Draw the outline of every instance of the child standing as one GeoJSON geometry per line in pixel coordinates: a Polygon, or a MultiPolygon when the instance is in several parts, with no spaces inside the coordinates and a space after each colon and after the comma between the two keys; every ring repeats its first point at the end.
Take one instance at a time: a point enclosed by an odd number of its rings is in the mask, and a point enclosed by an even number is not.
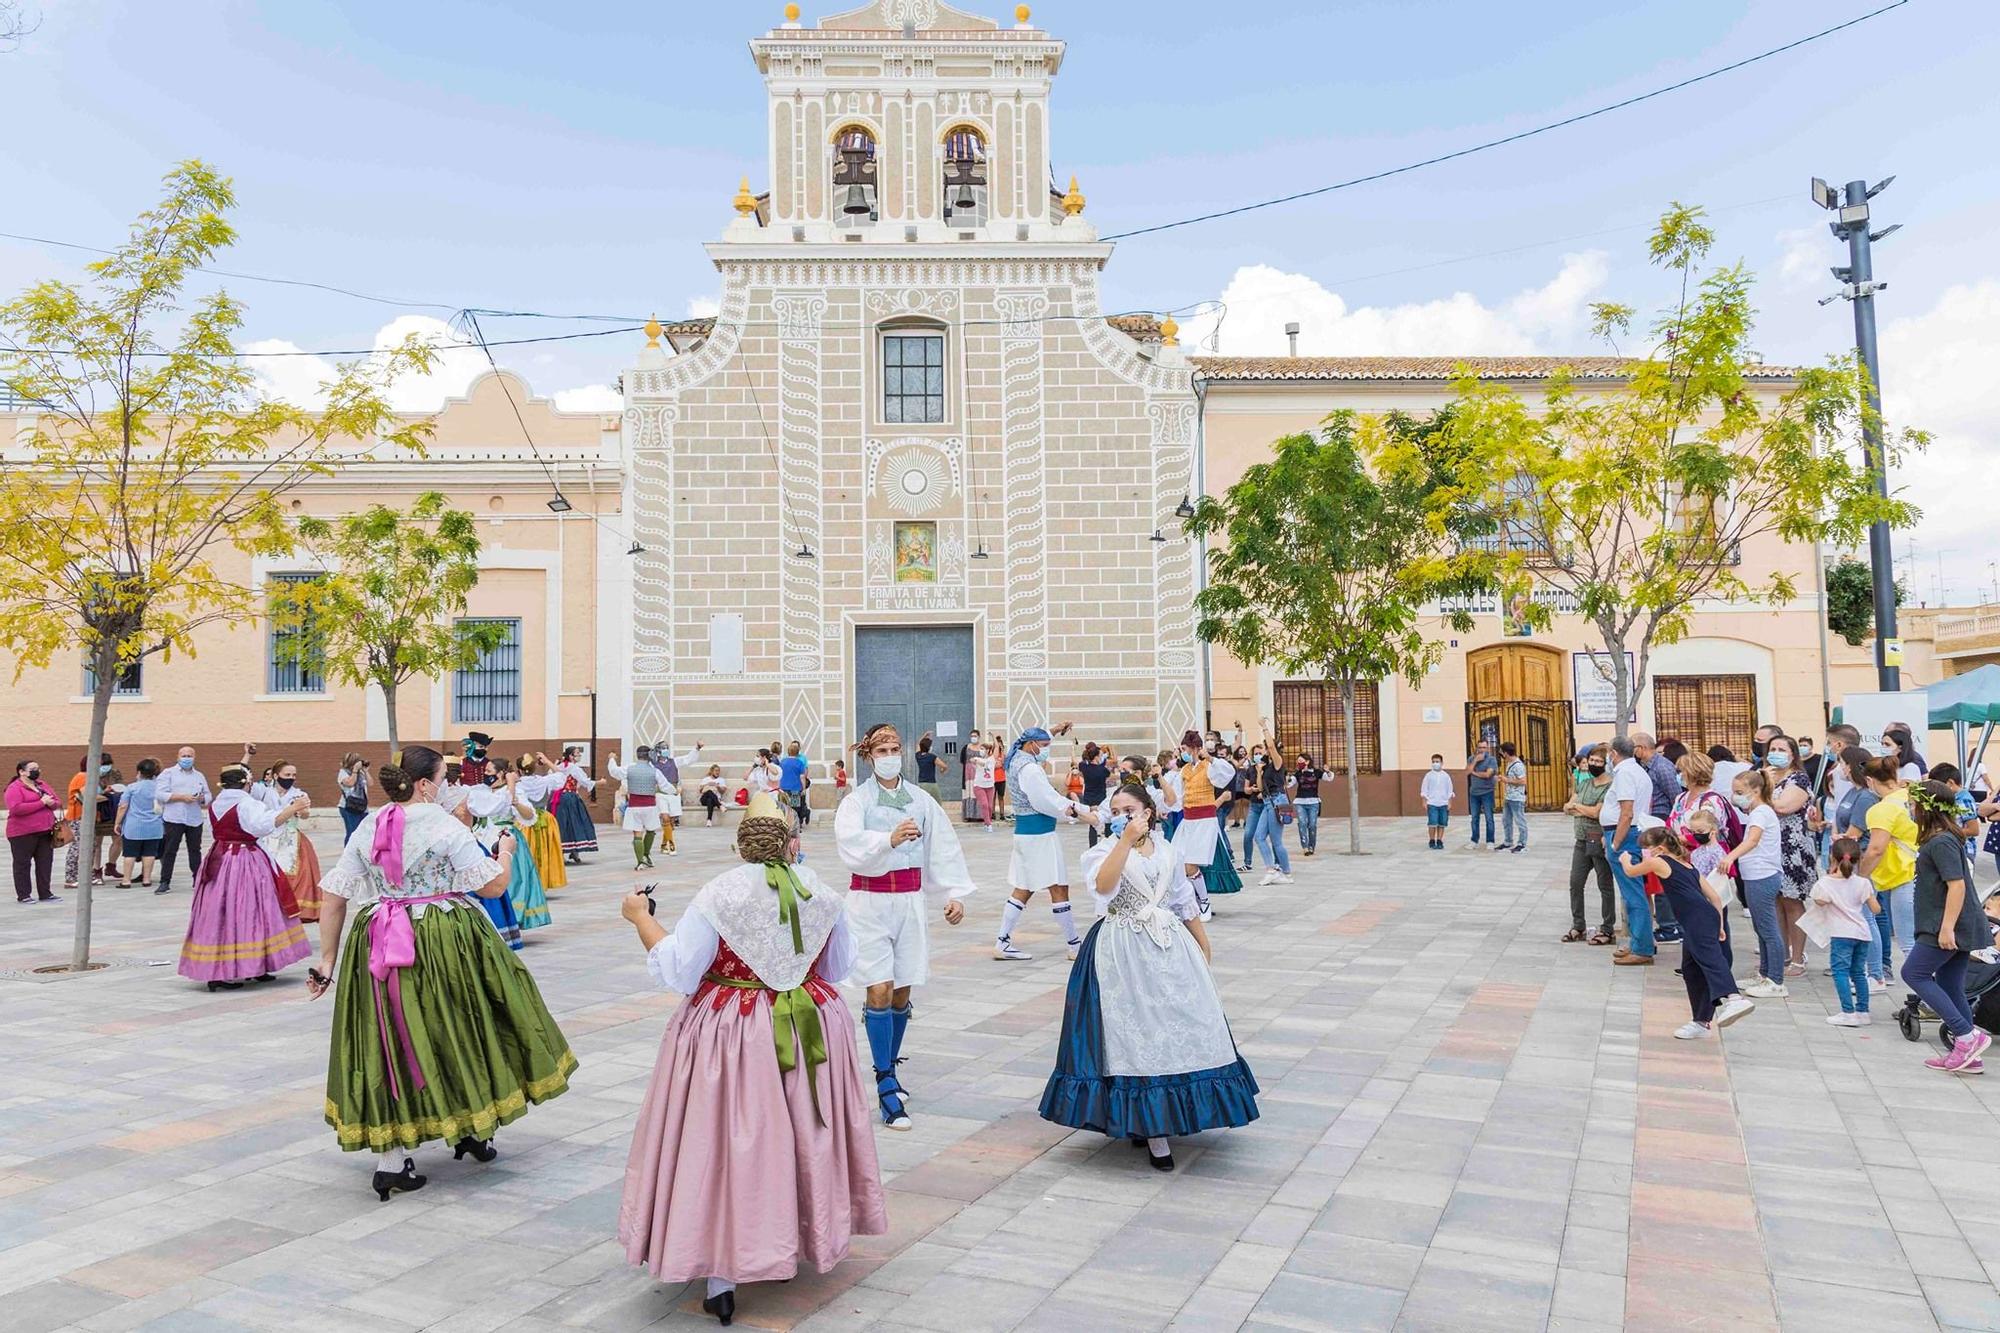
{"type": "Polygon", "coordinates": [[[1430,769],[1420,781],[1420,795],[1426,806],[1428,848],[1441,851],[1444,846],[1444,835],[1449,822],[1450,807],[1455,795],[1451,774],[1445,771],[1442,754],[1433,754],[1430,759],[1430,769]]]}
{"type": "Polygon", "coordinates": [[[1829,872],[1814,884],[1810,900],[1821,909],[1821,920],[1827,929],[1832,972],[1842,1012],[1827,1017],[1828,1024],[1846,1027],[1868,1026],[1872,1021],[1869,1011],[1870,992],[1865,968],[1868,950],[1876,939],[1871,917],[1881,910],[1871,881],[1854,873],[1860,856],[1860,846],[1853,838],[1837,838],[1831,846],[1829,872]]]}
{"type": "Polygon", "coordinates": [[[1694,1040],[1710,1036],[1715,1029],[1727,1026],[1754,1009],[1754,1004],[1739,991],[1729,960],[1725,904],[1693,862],[1690,848],[1672,831],[1660,825],[1639,834],[1640,857],[1621,852],[1620,865],[1628,877],[1657,876],[1684,930],[1682,972],[1691,1010],[1691,1020],[1673,1033],[1677,1039],[1694,1040]]]}
{"type": "Polygon", "coordinates": [[[1719,867],[1724,873],[1738,866],[1759,944],[1760,976],[1744,992],[1754,998],[1785,998],[1789,995],[1784,982],[1788,951],[1782,932],[1777,904],[1783,883],[1780,821],[1769,803],[1770,783],[1764,769],[1753,769],[1735,775],[1731,801],[1742,814],[1744,829],[1739,843],[1724,854],[1719,867]]]}
{"type": "Polygon", "coordinates": [[[1500,747],[1502,769],[1500,784],[1503,792],[1502,805],[1502,840],[1493,850],[1510,850],[1515,853],[1524,852],[1527,842],[1527,824],[1526,817],[1528,774],[1527,767],[1514,742],[1506,741],[1500,747]]]}

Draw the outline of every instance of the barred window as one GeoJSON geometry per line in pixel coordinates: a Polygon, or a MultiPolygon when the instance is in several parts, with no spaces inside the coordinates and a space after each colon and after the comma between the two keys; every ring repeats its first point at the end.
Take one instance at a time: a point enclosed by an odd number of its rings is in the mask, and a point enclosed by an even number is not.
{"type": "Polygon", "coordinates": [[[893,423],[937,423],[945,421],[944,360],[944,336],[940,333],[895,332],[883,334],[883,420],[893,423]]]}
{"type": "MultiPolygon", "coordinates": [[[[1321,767],[1336,772],[1344,771],[1346,760],[1345,730],[1339,685],[1316,681],[1274,683],[1273,720],[1282,749],[1289,760],[1302,753],[1310,756],[1321,767]]],[[[1382,770],[1378,684],[1361,680],[1354,685],[1355,765],[1360,775],[1379,774],[1382,770]]]]}
{"type": "MultiPolygon", "coordinates": [[[[113,690],[114,696],[137,696],[143,694],[143,661],[127,663],[121,668],[113,690]]],[[[82,693],[87,696],[94,695],[97,687],[97,675],[93,665],[86,661],[83,667],[82,693]]]]}
{"type": "Polygon", "coordinates": [[[483,652],[473,666],[455,671],[453,691],[453,718],[456,723],[511,723],[520,721],[522,680],[521,623],[519,619],[496,619],[461,619],[460,625],[497,625],[504,628],[505,636],[497,645],[483,652]]]}
{"type": "MultiPolygon", "coordinates": [[[[274,620],[270,628],[267,664],[267,694],[316,694],[325,692],[326,685],[320,637],[309,611],[301,618],[280,623],[274,620]]],[[[284,573],[271,576],[270,583],[296,586],[318,582],[324,577],[316,573],[284,573]]]]}
{"type": "Polygon", "coordinates": [[[1660,676],[1652,681],[1656,736],[1677,738],[1691,750],[1703,751],[1716,744],[1724,745],[1741,758],[1748,758],[1757,722],[1757,696],[1754,675],[1660,676]]]}

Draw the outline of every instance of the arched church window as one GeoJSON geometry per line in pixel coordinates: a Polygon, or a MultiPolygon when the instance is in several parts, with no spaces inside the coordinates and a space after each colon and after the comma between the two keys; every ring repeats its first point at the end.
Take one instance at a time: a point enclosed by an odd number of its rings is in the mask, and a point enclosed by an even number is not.
{"type": "Polygon", "coordinates": [[[877,220],[879,216],[877,149],[875,137],[866,128],[851,126],[842,130],[836,137],[832,166],[832,198],[838,221],[851,225],[877,220]]]}
{"type": "Polygon", "coordinates": [[[951,130],[945,138],[942,177],[942,216],[948,225],[963,228],[973,228],[984,224],[989,216],[988,186],[989,178],[986,140],[979,130],[969,126],[960,126],[951,130]]]}

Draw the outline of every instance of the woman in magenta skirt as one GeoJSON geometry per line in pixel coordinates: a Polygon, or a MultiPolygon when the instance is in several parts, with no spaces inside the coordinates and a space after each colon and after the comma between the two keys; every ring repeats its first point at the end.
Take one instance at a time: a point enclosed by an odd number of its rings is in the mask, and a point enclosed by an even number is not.
{"type": "Polygon", "coordinates": [[[259,842],[309,808],[302,793],[275,811],[247,793],[249,770],[233,764],[219,774],[220,791],[208,811],[214,844],[195,879],[190,921],[177,970],[184,976],[208,983],[208,990],[239,989],[245,980],[272,981],[277,972],[312,953],[287,883],[259,842]]]}
{"type": "Polygon", "coordinates": [[[737,1283],[788,1280],[804,1267],[824,1273],[847,1257],[852,1237],[886,1231],[885,1203],[873,1139],[874,1101],[863,1092],[852,1016],[834,987],[854,961],[842,892],[797,863],[793,829],[768,792],[757,794],[737,830],[737,851],[747,863],[703,885],[670,935],[654,918],[646,891],[628,894],[622,907],[648,951],[648,970],[662,987],[688,996],[668,1024],[629,1154],[618,1232],[628,1258],[667,1283],[707,1279],[703,1309],[730,1324],[737,1283]]]}

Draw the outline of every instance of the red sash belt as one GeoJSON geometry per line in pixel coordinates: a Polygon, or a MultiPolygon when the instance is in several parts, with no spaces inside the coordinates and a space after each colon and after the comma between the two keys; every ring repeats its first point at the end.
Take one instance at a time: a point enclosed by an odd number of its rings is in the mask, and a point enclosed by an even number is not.
{"type": "Polygon", "coordinates": [[[657,802],[657,796],[653,794],[638,795],[628,793],[627,798],[628,808],[639,808],[654,807],[657,802]]]}
{"type": "Polygon", "coordinates": [[[1184,820],[1207,818],[1214,818],[1217,814],[1218,807],[1213,804],[1196,806],[1187,806],[1182,812],[1184,820]]]}
{"type": "Polygon", "coordinates": [[[911,893],[920,892],[922,888],[922,872],[920,868],[897,869],[884,875],[852,875],[850,887],[853,891],[876,893],[911,893]]]}

